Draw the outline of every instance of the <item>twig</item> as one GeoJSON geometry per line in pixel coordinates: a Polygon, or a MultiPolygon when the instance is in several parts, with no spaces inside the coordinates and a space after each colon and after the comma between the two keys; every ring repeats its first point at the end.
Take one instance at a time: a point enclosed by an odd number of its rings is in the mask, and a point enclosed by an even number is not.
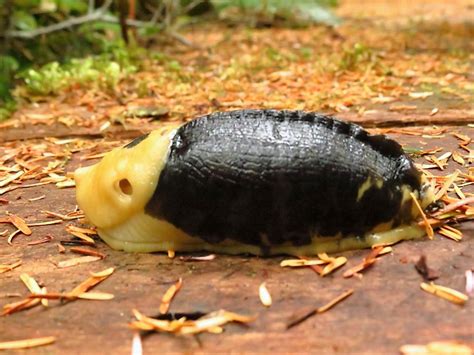
{"type": "Polygon", "coordinates": [[[73,17],[61,22],[48,26],[29,31],[18,31],[12,30],[5,33],[5,37],[14,37],[19,38],[30,39],[42,35],[61,30],[79,25],[85,23],[99,20],[109,8],[114,0],[106,0],[103,6],[96,10],[83,16],[77,17],[73,17]]]}
{"type": "Polygon", "coordinates": [[[194,48],[200,48],[200,47],[189,40],[185,37],[176,32],[169,30],[165,32],[168,35],[179,42],[187,46],[194,48]]]}
{"type": "Polygon", "coordinates": [[[89,14],[93,13],[95,6],[95,0],[89,0],[88,9],[88,14],[89,14]]]}
{"type": "Polygon", "coordinates": [[[349,289],[328,303],[321,307],[319,307],[310,311],[306,313],[302,316],[294,320],[287,324],[287,329],[289,329],[303,322],[313,316],[317,314],[325,312],[333,307],[337,304],[353,294],[354,290],[353,289],[349,289]]]}
{"type": "Polygon", "coordinates": [[[188,12],[192,10],[196,7],[200,5],[200,4],[206,2],[203,0],[195,0],[189,3],[189,4],[185,6],[182,12],[183,14],[187,14],[188,12]]]}
{"type": "Polygon", "coordinates": [[[432,215],[434,217],[439,216],[445,213],[450,212],[457,209],[469,204],[474,203],[474,197],[470,197],[462,200],[458,200],[446,206],[432,215]]]}
{"type": "MultiPolygon", "coordinates": [[[[89,11],[87,15],[76,17],[48,26],[29,31],[22,31],[12,30],[8,31],[4,34],[0,33],[0,37],[11,38],[16,38],[31,39],[43,35],[58,31],[90,22],[101,21],[111,23],[120,23],[120,19],[115,16],[105,13],[110,7],[113,1],[114,0],[106,0],[103,6],[96,10],[91,12],[89,11]]],[[[158,16],[154,17],[148,22],[132,19],[126,19],[125,23],[127,27],[135,27],[146,28],[155,27],[160,29],[169,28],[167,25],[160,25],[156,23],[158,16]]],[[[172,30],[167,30],[166,34],[172,38],[185,45],[195,48],[199,48],[199,47],[183,36],[172,30]]],[[[90,7],[93,1],[94,0],[90,0],[89,5],[90,7]]]]}

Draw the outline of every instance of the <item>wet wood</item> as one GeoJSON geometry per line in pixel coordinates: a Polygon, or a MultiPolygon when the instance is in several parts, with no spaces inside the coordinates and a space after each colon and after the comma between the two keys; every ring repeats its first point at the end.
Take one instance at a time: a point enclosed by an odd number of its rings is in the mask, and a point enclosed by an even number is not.
{"type": "MultiPolygon", "coordinates": [[[[396,353],[403,344],[423,344],[442,339],[456,340],[472,345],[472,318],[474,303],[469,300],[462,307],[422,291],[419,284],[424,281],[414,267],[422,254],[428,258],[430,268],[439,271],[438,283],[463,292],[465,285],[464,271],[471,269],[474,246],[474,222],[469,222],[455,227],[463,232],[463,241],[457,242],[436,235],[433,241],[425,240],[404,242],[392,247],[393,252],[384,256],[369,269],[365,270],[362,277],[343,278],[344,271],[358,264],[368,254],[368,250],[339,253],[349,260],[342,268],[322,277],[309,268],[282,268],[279,263],[288,257],[265,258],[221,255],[205,260],[177,257],[170,260],[166,254],[136,254],[114,251],[101,242],[96,242],[97,252],[107,254],[106,259],[58,270],[54,264],[75,256],[66,248],[67,255],[59,253],[55,242],[29,246],[31,236],[18,235],[12,247],[0,238],[0,263],[21,260],[22,265],[0,275],[0,305],[17,301],[29,294],[18,277],[25,272],[53,293],[71,289],[97,271],[113,266],[117,271],[100,285],[100,292],[115,295],[114,299],[102,302],[79,300],[65,304],[50,299],[49,308],[37,307],[0,318],[0,341],[46,336],[54,336],[57,340],[47,350],[57,353],[77,353],[100,354],[105,349],[114,354],[130,354],[133,332],[126,326],[132,319],[132,310],[137,309],[149,316],[158,316],[162,296],[179,278],[183,279],[182,287],[170,304],[170,312],[208,312],[222,309],[247,315],[256,315],[257,319],[247,326],[227,325],[223,334],[201,334],[198,342],[194,337],[153,334],[142,338],[145,353],[162,352],[251,352],[266,351],[337,353],[396,353]],[[326,312],[308,319],[296,327],[287,330],[288,322],[303,311],[320,307],[349,289],[354,289],[353,295],[326,312]],[[259,284],[265,282],[272,295],[272,306],[268,309],[262,306],[258,292],[259,284]],[[22,298],[6,299],[2,295],[19,293],[22,298]]],[[[22,190],[14,190],[3,195],[9,200],[8,211],[29,220],[44,220],[43,209],[65,214],[75,208],[74,188],[58,190],[54,185],[44,185],[22,190]],[[45,199],[30,202],[27,198],[45,194],[45,199]]],[[[71,240],[64,227],[72,221],[65,221],[61,224],[32,227],[32,238],[51,234],[58,242],[71,240]]],[[[456,148],[459,140],[447,133],[444,138],[424,140],[423,150],[442,146],[445,152],[456,148]]],[[[411,147],[420,147],[420,137],[392,134],[394,138],[411,147]]],[[[445,171],[432,171],[438,175],[451,174],[457,163],[451,163],[445,171]]],[[[75,156],[66,169],[71,170],[84,163],[75,156]]],[[[458,130],[469,136],[473,132],[467,127],[458,130]]],[[[473,192],[472,188],[464,188],[464,192],[473,192]]]]}

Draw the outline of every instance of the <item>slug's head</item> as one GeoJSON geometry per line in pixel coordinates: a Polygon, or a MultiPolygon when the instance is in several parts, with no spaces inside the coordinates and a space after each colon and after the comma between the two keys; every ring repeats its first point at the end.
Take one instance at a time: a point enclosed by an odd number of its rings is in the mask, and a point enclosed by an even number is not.
{"type": "Polygon", "coordinates": [[[151,197],[157,185],[160,173],[166,162],[171,138],[175,132],[164,134],[155,130],[148,135],[138,138],[123,148],[117,148],[106,154],[100,162],[92,166],[77,169],[74,176],[76,184],[76,196],[78,204],[91,223],[102,229],[109,228],[119,225],[138,212],[143,211],[144,207],[151,197]]]}

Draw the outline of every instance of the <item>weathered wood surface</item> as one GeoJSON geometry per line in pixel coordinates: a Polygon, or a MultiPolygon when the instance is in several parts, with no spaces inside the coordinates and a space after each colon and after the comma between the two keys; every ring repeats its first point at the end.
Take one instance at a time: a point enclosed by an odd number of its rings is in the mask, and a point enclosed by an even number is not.
{"type": "MultiPolygon", "coordinates": [[[[15,258],[23,259],[23,266],[0,275],[0,305],[20,299],[6,297],[13,294],[26,295],[27,291],[18,276],[25,272],[39,280],[51,291],[66,291],[87,278],[90,271],[98,271],[113,266],[117,272],[95,289],[115,294],[115,299],[108,301],[76,301],[66,304],[55,303],[48,309],[38,307],[0,319],[0,341],[53,335],[58,338],[54,345],[27,351],[28,353],[49,354],[130,354],[132,334],[126,325],[131,319],[131,310],[135,308],[148,315],[157,315],[163,292],[179,278],[183,277],[183,287],[172,302],[170,312],[212,311],[222,308],[240,313],[258,315],[257,320],[247,327],[229,324],[221,335],[203,334],[196,337],[181,337],[159,334],[153,334],[143,339],[145,353],[171,352],[188,353],[242,352],[329,353],[397,353],[400,346],[410,343],[420,344],[441,340],[458,340],[474,346],[474,304],[471,299],[462,307],[419,290],[422,277],[414,270],[414,264],[422,254],[426,255],[430,267],[440,272],[439,284],[463,291],[465,282],[464,271],[473,268],[474,222],[462,224],[464,239],[459,243],[437,236],[434,241],[424,240],[405,242],[395,246],[393,253],[384,256],[361,278],[343,279],[341,270],[322,278],[310,269],[283,269],[278,264],[284,257],[261,258],[246,256],[219,256],[211,262],[185,262],[159,254],[130,254],[111,250],[100,241],[97,248],[108,255],[105,260],[60,270],[52,263],[76,256],[58,253],[56,242],[70,238],[64,230],[65,224],[43,227],[34,227],[32,236],[18,236],[10,247],[4,238],[0,238],[0,261],[15,258]],[[284,327],[290,317],[304,309],[321,306],[349,288],[355,289],[353,295],[326,313],[318,315],[289,330],[284,327]],[[258,285],[265,280],[274,302],[270,308],[263,307],[258,298],[258,285]],[[54,242],[30,247],[26,243],[47,234],[54,236],[54,242]]],[[[7,205],[0,205],[1,215],[7,210],[30,220],[45,220],[39,211],[47,209],[59,212],[71,211],[75,207],[74,189],[59,190],[47,185],[36,188],[13,191],[4,195],[11,202],[7,205]],[[43,195],[47,198],[29,203],[27,198],[43,195]]],[[[456,148],[457,140],[448,134],[443,139],[422,139],[427,145],[420,145],[420,137],[393,136],[410,147],[444,147],[446,151],[456,148]]],[[[347,268],[360,262],[368,250],[340,253],[349,259],[347,268]]],[[[472,137],[474,129],[465,127],[458,130],[472,137]]],[[[72,170],[79,165],[76,157],[67,168],[72,170]]],[[[456,168],[456,163],[450,163],[450,170],[436,173],[440,175],[456,168]]]]}
{"type": "MultiPolygon", "coordinates": [[[[49,137],[87,136],[92,138],[111,137],[118,139],[133,138],[161,126],[159,120],[149,122],[143,121],[135,125],[128,125],[114,124],[102,131],[99,125],[83,126],[74,126],[70,127],[58,122],[51,124],[37,123],[32,130],[29,117],[37,117],[37,113],[30,112],[33,116],[29,116],[29,110],[17,115],[20,119],[4,122],[6,129],[0,135],[0,143],[11,141],[49,137]]],[[[367,128],[373,128],[409,126],[442,125],[461,126],[474,122],[474,109],[443,109],[434,115],[429,115],[430,109],[425,113],[417,111],[395,112],[375,110],[360,114],[352,112],[342,112],[334,115],[339,118],[357,123],[367,128]]],[[[74,113],[76,117],[86,123],[92,114],[84,107],[79,107],[74,113]]],[[[46,113],[47,107],[43,108],[45,117],[49,119],[57,117],[46,113]]],[[[58,118],[64,113],[60,109],[58,118]]],[[[177,123],[181,122],[180,118],[177,123]]]]}

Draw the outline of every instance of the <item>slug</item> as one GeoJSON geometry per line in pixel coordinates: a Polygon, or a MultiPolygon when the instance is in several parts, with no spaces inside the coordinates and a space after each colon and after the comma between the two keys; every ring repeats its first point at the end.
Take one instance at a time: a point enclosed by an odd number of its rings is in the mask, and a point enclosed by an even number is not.
{"type": "Polygon", "coordinates": [[[209,114],[193,120],[166,134],[154,131],[110,152],[96,165],[80,168],[75,173],[77,202],[89,221],[96,226],[100,237],[113,248],[130,252],[183,251],[207,251],[233,254],[248,253],[259,255],[291,254],[306,255],[369,247],[376,244],[416,238],[424,236],[424,230],[415,221],[420,215],[410,194],[414,193],[423,209],[434,201],[433,189],[398,143],[382,135],[371,135],[360,126],[320,114],[300,111],[258,110],[239,110],[209,114]]]}

